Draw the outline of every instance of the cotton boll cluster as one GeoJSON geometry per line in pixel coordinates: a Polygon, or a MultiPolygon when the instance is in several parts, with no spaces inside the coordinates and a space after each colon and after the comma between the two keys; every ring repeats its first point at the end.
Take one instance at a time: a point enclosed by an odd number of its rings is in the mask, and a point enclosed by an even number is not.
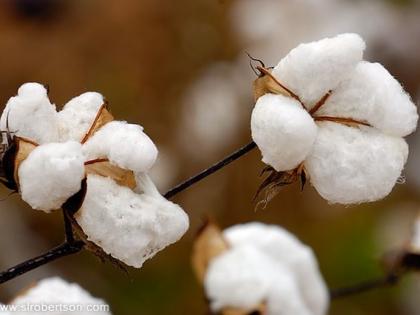
{"type": "Polygon", "coordinates": [[[128,265],[140,268],[145,261],[167,246],[179,240],[187,230],[189,225],[188,217],[179,206],[163,198],[157,191],[152,182],[147,178],[138,186],[145,192],[141,194],[134,193],[131,189],[118,185],[112,179],[94,175],[88,175],[87,184],[88,189],[81,210],[74,216],[90,240],[99,246],[107,253],[128,265]]]}
{"type": "Polygon", "coordinates": [[[258,99],[252,114],[251,124],[252,136],[254,140],[258,145],[262,153],[264,162],[272,166],[278,171],[283,171],[292,169],[298,166],[298,164],[304,160],[309,153],[315,140],[317,133],[317,127],[310,115],[301,106],[297,100],[280,95],[266,94],[258,99]]]}
{"type": "Polygon", "coordinates": [[[272,226],[259,223],[251,223],[247,224],[234,226],[225,230],[223,235],[228,245],[228,250],[211,260],[205,278],[204,283],[207,296],[210,300],[212,311],[217,312],[227,308],[235,308],[247,311],[252,310],[261,303],[265,303],[268,315],[294,314],[315,315],[321,315],[326,314],[329,302],[328,292],[317,265],[316,259],[311,249],[304,245],[291,234],[278,226],[272,226]]]}
{"type": "Polygon", "coordinates": [[[20,187],[22,199],[28,203],[34,209],[38,209],[48,211],[59,209],[67,199],[80,190],[81,186],[81,182],[85,175],[84,164],[85,160],[81,149],[82,147],[80,143],[73,141],[62,143],[51,143],[39,146],[33,150],[31,154],[22,162],[18,170],[20,187]]]}
{"type": "Polygon", "coordinates": [[[23,294],[14,299],[10,304],[12,306],[30,307],[32,305],[34,309],[26,311],[22,310],[14,311],[13,314],[27,314],[32,315],[45,314],[45,311],[39,311],[40,306],[50,307],[54,310],[47,312],[53,315],[71,314],[84,315],[90,314],[107,315],[111,315],[108,305],[101,299],[95,298],[77,284],[73,283],[69,283],[62,279],[57,277],[40,280],[34,287],[32,287],[23,294]],[[67,310],[63,309],[66,307],[70,308],[67,310]]]}
{"type": "Polygon", "coordinates": [[[259,98],[252,114],[251,123],[252,136],[262,153],[264,161],[278,171],[301,172],[301,168],[320,195],[330,202],[348,204],[375,201],[383,198],[389,194],[400,176],[408,157],[408,147],[403,137],[414,131],[418,120],[417,108],[396,79],[391,76],[387,70],[380,65],[362,61],[362,55],[365,45],[362,39],[356,34],[344,34],[307,44],[301,44],[284,57],[271,73],[266,73],[257,82],[266,82],[266,91],[280,95],[265,94],[259,98]],[[304,114],[291,116],[287,106],[290,102],[304,114]],[[291,168],[303,165],[296,171],[291,168]],[[272,81],[260,81],[266,78],[272,81]]]}
{"type": "Polygon", "coordinates": [[[11,169],[3,170],[5,174],[13,173],[13,178],[8,178],[18,189],[22,197],[32,208],[49,212],[63,206],[67,212],[74,214],[73,224],[78,237],[85,241],[91,241],[90,246],[97,255],[108,254],[128,265],[141,267],[145,260],[154,256],[157,252],[180,239],[189,227],[188,217],[180,207],[162,197],[147,174],[156,161],[158,151],[154,143],[144,132],[142,126],[114,120],[104,105],[104,99],[100,94],[91,92],[85,93],[73,99],[64,106],[63,110],[57,113],[53,107],[52,116],[57,118],[59,128],[52,130],[54,141],[37,144],[38,136],[37,125],[43,125],[44,121],[29,119],[16,121],[13,114],[23,112],[34,104],[42,109],[47,105],[51,107],[44,86],[37,84],[26,84],[20,89],[17,97],[12,98],[2,116],[2,122],[8,120],[24,131],[21,138],[11,134],[16,150],[16,155],[5,157],[11,160],[2,166],[12,165],[11,169]]]}
{"type": "Polygon", "coordinates": [[[112,121],[105,125],[92,136],[83,146],[83,150],[88,159],[102,158],[104,157],[108,158],[110,162],[122,168],[132,170],[136,172],[146,172],[152,167],[156,160],[158,152],[156,147],[150,138],[143,132],[143,128],[139,125],[129,124],[119,121],[112,121]]]}

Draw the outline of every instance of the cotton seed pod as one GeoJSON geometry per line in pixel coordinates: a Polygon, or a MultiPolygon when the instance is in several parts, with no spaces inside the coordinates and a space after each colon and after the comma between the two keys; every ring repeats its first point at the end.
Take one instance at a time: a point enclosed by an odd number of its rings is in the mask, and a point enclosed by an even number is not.
{"type": "Polygon", "coordinates": [[[189,219],[185,212],[177,205],[166,199],[160,194],[147,174],[157,158],[158,151],[154,143],[144,132],[142,126],[114,120],[107,108],[103,97],[99,93],[87,92],[69,101],[60,112],[53,111],[59,125],[53,138],[59,142],[43,142],[38,144],[31,139],[41,134],[44,140],[48,138],[43,129],[38,128],[39,121],[25,119],[24,113],[43,110],[49,113],[51,108],[47,94],[39,84],[29,84],[20,89],[18,95],[9,102],[8,111],[3,113],[2,120],[5,124],[0,155],[2,159],[2,179],[4,184],[20,193],[22,198],[34,209],[50,212],[61,207],[70,221],[76,237],[84,241],[84,248],[91,251],[102,259],[108,259],[122,267],[126,265],[140,268],[145,261],[167,246],[179,240],[188,229],[189,219]],[[7,130],[9,115],[20,119],[11,121],[17,128],[22,127],[23,133],[18,135],[7,130]]]}
{"type": "Polygon", "coordinates": [[[330,203],[355,204],[380,200],[389,194],[401,176],[408,154],[408,147],[403,137],[413,132],[416,128],[418,119],[417,108],[401,85],[382,65],[362,60],[365,43],[358,34],[342,34],[335,37],[300,45],[292,50],[271,70],[257,67],[263,75],[254,82],[254,91],[256,102],[251,119],[252,137],[262,154],[262,161],[273,169],[256,194],[266,204],[286,181],[282,175],[294,174],[306,177],[320,195],[330,203]]]}
{"type": "Polygon", "coordinates": [[[303,244],[291,234],[280,227],[254,222],[234,226],[222,231],[213,225],[208,225],[199,235],[194,246],[193,265],[198,278],[202,281],[211,311],[217,314],[231,314],[302,315],[325,315],[327,311],[329,302],[329,294],[321,275],[314,255],[311,249],[303,244]]]}
{"type": "MultiPolygon", "coordinates": [[[[200,230],[194,242],[192,256],[192,265],[197,278],[201,284],[204,284],[206,275],[211,261],[229,250],[229,245],[218,225],[213,222],[208,221],[200,230]]],[[[245,310],[240,308],[226,307],[219,311],[217,314],[226,315],[246,315],[251,314],[258,315],[256,314],[265,315],[266,313],[266,307],[264,303],[260,303],[251,310],[245,310]]]]}

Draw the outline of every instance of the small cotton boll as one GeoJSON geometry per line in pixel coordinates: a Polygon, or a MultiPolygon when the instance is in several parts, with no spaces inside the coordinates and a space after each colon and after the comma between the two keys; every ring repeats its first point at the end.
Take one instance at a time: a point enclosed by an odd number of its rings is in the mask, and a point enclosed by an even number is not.
{"type": "Polygon", "coordinates": [[[60,127],[60,135],[61,141],[67,141],[72,140],[77,141],[81,141],[89,130],[93,123],[97,115],[100,108],[105,102],[103,97],[101,94],[94,92],[87,92],[70,100],[58,114],[58,116],[60,127]]]}
{"type": "Polygon", "coordinates": [[[21,196],[32,208],[48,212],[52,210],[59,209],[67,199],[80,190],[81,186],[81,182],[84,177],[84,157],[81,151],[81,143],[70,141],[65,143],[52,143],[41,145],[35,148],[21,164],[18,171],[21,196]]]}
{"type": "Polygon", "coordinates": [[[250,310],[256,307],[267,298],[271,283],[270,279],[268,275],[268,271],[272,271],[273,267],[265,255],[252,247],[248,246],[230,250],[212,260],[207,271],[204,284],[207,297],[211,303],[211,308],[213,312],[217,312],[225,307],[240,308],[246,310],[250,310]]]}
{"type": "Polygon", "coordinates": [[[55,105],[51,104],[47,95],[47,91],[43,85],[36,83],[26,83],[19,88],[17,96],[11,97],[7,103],[0,120],[0,130],[9,130],[19,136],[28,138],[38,143],[44,143],[58,141],[58,120],[55,105]]]}
{"type": "Polygon", "coordinates": [[[404,139],[385,135],[373,128],[369,127],[354,128],[331,122],[321,122],[319,126],[318,136],[311,153],[306,160],[304,165],[312,184],[322,197],[332,203],[350,204],[375,201],[383,198],[389,194],[400,176],[408,156],[408,146],[404,139]]]}
{"type": "Polygon", "coordinates": [[[135,172],[146,172],[152,167],[156,160],[158,151],[154,143],[143,131],[141,126],[119,121],[112,121],[104,126],[93,135],[83,146],[83,151],[88,159],[103,158],[108,158],[110,162],[122,168],[132,170],[135,172]]]}
{"type": "Polygon", "coordinates": [[[18,310],[12,314],[22,315],[26,314],[37,315],[46,314],[45,311],[36,311],[44,305],[53,308],[53,311],[49,311],[48,314],[55,315],[73,314],[82,315],[94,314],[101,315],[112,315],[106,309],[110,307],[101,299],[95,298],[77,284],[73,283],[69,283],[58,277],[54,277],[41,280],[33,287],[26,291],[23,295],[19,296],[11,302],[11,306],[34,306],[30,313],[18,310]],[[64,307],[66,305],[75,309],[75,311],[64,311],[64,307]],[[94,306],[95,311],[91,310],[94,306]]]}
{"type": "Polygon", "coordinates": [[[179,240],[187,230],[189,225],[189,218],[180,207],[162,197],[149,179],[144,175],[138,178],[143,194],[137,194],[128,188],[118,185],[112,179],[94,175],[87,175],[87,192],[82,207],[75,215],[76,220],[90,240],[100,247],[108,254],[130,266],[140,268],[145,261],[167,246],[179,240]]]}
{"type": "Polygon", "coordinates": [[[321,315],[326,314],[329,302],[328,290],[320,272],[316,258],[311,248],[302,243],[292,234],[286,230],[278,226],[265,224],[256,222],[251,223],[236,225],[224,230],[224,237],[233,248],[245,246],[252,246],[263,252],[274,261],[276,266],[283,265],[294,273],[296,285],[299,290],[301,295],[307,306],[311,310],[313,315],[321,315]]]}
{"type": "Polygon", "coordinates": [[[285,57],[280,62],[274,69],[272,73],[280,82],[297,94],[309,109],[329,91],[334,89],[339,83],[345,79],[362,59],[365,46],[363,39],[358,34],[342,34],[332,38],[328,38],[318,41],[299,45],[295,48],[285,57]]]}
{"type": "Polygon", "coordinates": [[[417,109],[410,97],[403,89],[399,82],[379,63],[360,62],[351,76],[340,84],[333,92],[327,101],[321,108],[317,114],[321,115],[351,118],[368,122],[373,126],[390,135],[402,137],[411,133],[416,129],[418,118],[417,109]]]}
{"type": "Polygon", "coordinates": [[[252,114],[251,121],[251,125],[252,137],[262,153],[263,158],[263,162],[272,166],[278,171],[284,171],[293,169],[299,165],[306,157],[309,153],[315,140],[317,133],[317,127],[310,115],[304,110],[299,102],[292,98],[280,95],[266,94],[258,99],[252,114]]]}

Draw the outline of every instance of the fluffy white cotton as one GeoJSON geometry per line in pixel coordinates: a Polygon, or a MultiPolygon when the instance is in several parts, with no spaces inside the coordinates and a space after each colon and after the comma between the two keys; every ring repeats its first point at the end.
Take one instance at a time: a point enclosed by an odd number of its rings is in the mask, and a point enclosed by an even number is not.
{"type": "Polygon", "coordinates": [[[259,223],[250,223],[232,227],[224,231],[224,236],[230,247],[228,251],[212,260],[205,278],[205,287],[207,296],[210,300],[213,311],[218,311],[226,307],[234,307],[249,311],[262,303],[266,303],[269,315],[286,315],[290,314],[303,315],[325,315],[329,304],[329,295],[325,284],[320,274],[316,260],[310,248],[304,245],[290,233],[277,226],[272,226],[259,223]]]}
{"type": "MultiPolygon", "coordinates": [[[[39,309],[41,305],[57,308],[47,314],[56,315],[72,314],[83,315],[91,314],[102,315],[110,315],[112,314],[107,310],[109,307],[103,300],[93,297],[86,291],[77,284],[73,283],[69,283],[58,277],[54,277],[39,281],[36,285],[28,290],[22,295],[13,300],[11,305],[22,306],[31,305],[38,306],[39,309]],[[84,309],[71,312],[59,311],[66,305],[74,307],[72,308],[81,307],[84,309]],[[96,311],[88,310],[91,306],[95,306],[96,311]]],[[[46,314],[46,312],[36,311],[36,307],[35,310],[29,312],[21,311],[13,312],[13,314],[24,315],[31,315],[46,314]]]]}
{"type": "Polygon", "coordinates": [[[141,126],[119,121],[112,121],[104,126],[93,135],[83,146],[83,151],[88,159],[103,158],[108,158],[110,162],[122,168],[132,170],[136,172],[146,172],[152,167],[157,157],[158,151],[154,143],[143,131],[141,126]]]}
{"type": "Polygon", "coordinates": [[[87,175],[87,193],[81,209],[76,213],[75,217],[90,241],[101,247],[105,252],[128,265],[138,268],[142,266],[145,261],[167,246],[179,240],[189,227],[189,218],[179,206],[167,200],[160,195],[147,175],[138,176],[139,188],[143,193],[139,195],[126,187],[120,186],[111,179],[95,175],[87,175]]]}
{"type": "Polygon", "coordinates": [[[22,199],[28,203],[32,208],[48,212],[52,210],[60,208],[63,203],[71,196],[80,190],[81,186],[81,182],[84,177],[84,159],[81,149],[81,143],[70,141],[65,143],[52,143],[41,145],[35,148],[21,164],[18,171],[19,182],[22,199]]]}
{"type": "Polygon", "coordinates": [[[348,204],[375,201],[383,198],[390,193],[400,176],[408,155],[408,147],[404,139],[385,135],[373,128],[367,127],[354,128],[331,122],[321,122],[317,138],[312,152],[305,161],[305,168],[310,177],[310,181],[323,198],[332,203],[339,203],[348,204]]]}
{"type": "Polygon", "coordinates": [[[362,59],[365,46],[363,39],[358,34],[342,34],[335,37],[323,39],[319,41],[303,44],[298,46],[289,52],[274,69],[272,73],[279,81],[298,95],[309,109],[329,91],[335,89],[339,83],[345,79],[362,59]]]}
{"type": "Polygon", "coordinates": [[[89,130],[95,119],[101,106],[105,103],[103,96],[101,94],[94,92],[87,92],[70,100],[58,114],[60,129],[60,137],[62,141],[67,141],[72,140],[77,141],[81,141],[89,130]]]}
{"type": "Polygon", "coordinates": [[[299,165],[306,157],[310,151],[317,135],[317,126],[306,110],[304,110],[299,102],[292,98],[279,95],[267,94],[259,98],[252,113],[251,124],[252,137],[258,146],[263,156],[263,162],[272,166],[278,171],[284,171],[293,169],[299,165]]]}
{"type": "Polygon", "coordinates": [[[417,109],[411,100],[410,96],[406,93],[399,82],[379,63],[360,62],[353,73],[350,78],[344,81],[335,89],[330,97],[317,114],[322,115],[351,118],[368,122],[373,126],[390,135],[402,137],[412,133],[416,128],[418,118],[417,109]]]}
{"type": "Polygon", "coordinates": [[[8,125],[9,131],[13,132],[17,135],[28,138],[38,143],[44,143],[58,141],[58,120],[55,105],[51,104],[48,97],[46,88],[42,85],[38,83],[25,83],[19,89],[17,95],[9,99],[1,117],[0,124],[1,130],[7,130],[8,125]]]}

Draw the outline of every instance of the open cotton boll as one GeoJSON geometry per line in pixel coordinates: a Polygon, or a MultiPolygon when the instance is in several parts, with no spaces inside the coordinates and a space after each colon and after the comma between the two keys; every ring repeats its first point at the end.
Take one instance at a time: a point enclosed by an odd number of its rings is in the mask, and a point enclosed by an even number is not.
{"type": "Polygon", "coordinates": [[[67,199],[80,190],[81,186],[81,182],[84,177],[84,157],[81,151],[81,144],[74,141],[70,141],[65,143],[52,143],[41,145],[35,148],[21,164],[18,171],[19,182],[22,199],[28,203],[32,208],[48,212],[52,210],[60,208],[67,199]]]}
{"type": "Polygon", "coordinates": [[[26,291],[23,295],[19,296],[10,303],[13,306],[34,306],[30,312],[22,311],[24,310],[13,312],[13,314],[23,315],[24,314],[37,315],[46,314],[46,311],[38,311],[42,306],[51,308],[47,313],[53,315],[75,314],[80,315],[96,314],[99,315],[111,315],[108,305],[101,299],[95,298],[77,284],[73,283],[69,283],[58,277],[54,277],[41,280],[33,287],[26,291]],[[67,306],[69,311],[65,311],[65,306],[67,306]]]}
{"type": "Polygon", "coordinates": [[[280,95],[266,94],[258,99],[252,114],[251,121],[251,125],[252,137],[258,146],[263,156],[263,162],[270,165],[278,171],[284,171],[293,169],[301,163],[306,157],[310,151],[317,135],[317,127],[310,115],[304,110],[299,102],[292,98],[280,95]]]}
{"type": "Polygon", "coordinates": [[[157,191],[150,179],[144,174],[140,180],[140,188],[144,193],[138,194],[126,187],[118,185],[112,179],[94,175],[87,175],[87,192],[82,207],[75,215],[77,221],[90,241],[99,246],[108,254],[130,266],[140,268],[145,261],[167,246],[179,240],[187,230],[189,225],[189,219],[185,212],[177,205],[163,198],[157,191]]]}
{"type": "Polygon", "coordinates": [[[335,37],[323,39],[319,41],[303,44],[298,46],[289,52],[273,70],[272,74],[283,84],[297,94],[309,109],[330,90],[334,88],[351,73],[358,62],[362,60],[365,44],[362,38],[356,34],[342,34],[335,37]]]}
{"type": "Polygon", "coordinates": [[[369,127],[354,128],[331,122],[322,122],[319,126],[318,136],[311,153],[305,161],[305,168],[312,184],[322,197],[332,203],[352,204],[379,200],[389,194],[400,176],[408,155],[408,146],[404,139],[385,135],[373,128],[369,127]]]}
{"type": "Polygon", "coordinates": [[[234,226],[225,230],[223,235],[229,246],[227,251],[211,260],[204,281],[207,296],[211,303],[212,310],[217,312],[225,308],[236,308],[246,311],[251,311],[261,304],[265,304],[267,308],[267,315],[286,315],[290,314],[303,315],[325,315],[329,304],[329,294],[318,268],[316,259],[311,250],[291,234],[280,227],[255,222],[234,226]]]}
{"type": "Polygon", "coordinates": [[[328,290],[321,275],[316,258],[311,248],[302,243],[292,234],[286,230],[278,226],[265,224],[256,222],[251,223],[236,225],[224,230],[223,234],[228,243],[234,248],[245,246],[252,246],[264,253],[274,261],[276,266],[283,265],[294,273],[296,285],[300,292],[308,308],[315,315],[322,315],[326,313],[329,302],[328,290]]]}
{"type": "Polygon", "coordinates": [[[268,271],[273,271],[273,267],[265,255],[252,247],[250,246],[231,250],[215,258],[211,261],[206,275],[204,284],[207,296],[210,301],[212,311],[216,312],[220,311],[223,307],[239,308],[246,310],[250,310],[256,307],[267,298],[271,283],[268,271]]]}
{"type": "Polygon", "coordinates": [[[101,94],[94,92],[87,92],[70,100],[58,114],[58,116],[60,127],[60,137],[62,141],[67,141],[72,140],[77,141],[81,141],[89,130],[97,115],[100,108],[105,102],[103,97],[101,94]]]}
{"type": "Polygon", "coordinates": [[[46,88],[42,85],[38,83],[26,83],[20,87],[16,96],[10,98],[4,110],[0,120],[0,126],[1,130],[8,130],[22,137],[28,138],[38,143],[44,143],[58,141],[58,120],[55,105],[51,104],[48,97],[46,88]]]}
{"type": "Polygon", "coordinates": [[[143,132],[143,128],[138,125],[130,124],[120,121],[113,121],[108,123],[96,132],[83,146],[83,151],[88,159],[103,158],[108,158],[110,162],[122,168],[132,170],[135,172],[147,172],[153,165],[157,157],[158,151],[152,140],[143,132]]]}
{"type": "Polygon", "coordinates": [[[418,118],[417,109],[410,97],[404,90],[398,81],[379,63],[360,62],[351,76],[340,84],[333,92],[328,100],[319,110],[318,115],[322,115],[353,118],[353,119],[365,121],[384,132],[390,135],[402,137],[412,133],[416,128],[418,118]]]}

